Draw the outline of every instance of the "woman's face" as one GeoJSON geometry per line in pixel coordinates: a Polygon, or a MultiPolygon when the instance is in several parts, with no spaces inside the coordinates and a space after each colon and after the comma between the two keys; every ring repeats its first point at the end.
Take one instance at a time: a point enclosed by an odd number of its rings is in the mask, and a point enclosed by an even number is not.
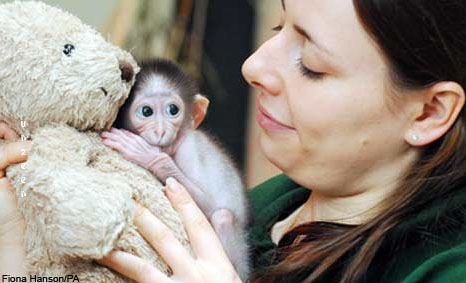
{"type": "Polygon", "coordinates": [[[408,147],[404,140],[407,124],[403,106],[398,105],[395,111],[390,102],[390,85],[387,65],[374,43],[360,24],[352,0],[285,0],[283,13],[276,34],[261,46],[243,65],[243,75],[252,86],[259,89],[257,119],[262,129],[260,138],[261,146],[267,158],[294,180],[306,187],[333,195],[349,195],[371,189],[384,183],[390,184],[399,177],[397,166],[405,158],[408,147]]]}

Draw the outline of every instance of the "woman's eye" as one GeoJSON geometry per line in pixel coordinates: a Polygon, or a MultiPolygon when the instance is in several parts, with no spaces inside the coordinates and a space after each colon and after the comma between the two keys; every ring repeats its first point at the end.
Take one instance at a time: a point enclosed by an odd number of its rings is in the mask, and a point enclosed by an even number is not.
{"type": "Polygon", "coordinates": [[[180,113],[179,108],[178,106],[174,104],[170,104],[166,109],[168,115],[172,117],[175,117],[180,113]]]}
{"type": "Polygon", "coordinates": [[[153,113],[153,112],[152,108],[146,105],[147,106],[143,106],[139,108],[138,109],[138,114],[142,115],[144,117],[150,117],[153,113]]]}
{"type": "Polygon", "coordinates": [[[75,48],[72,44],[65,44],[64,47],[63,52],[66,56],[70,57],[72,52],[75,48]]]}
{"type": "Polygon", "coordinates": [[[280,25],[278,25],[274,27],[273,26],[272,31],[281,31],[283,27],[280,25]]]}
{"type": "Polygon", "coordinates": [[[302,63],[302,58],[300,58],[297,63],[297,65],[302,75],[311,79],[316,80],[322,79],[324,77],[325,73],[321,72],[317,72],[310,69],[304,66],[303,61],[302,63]]]}

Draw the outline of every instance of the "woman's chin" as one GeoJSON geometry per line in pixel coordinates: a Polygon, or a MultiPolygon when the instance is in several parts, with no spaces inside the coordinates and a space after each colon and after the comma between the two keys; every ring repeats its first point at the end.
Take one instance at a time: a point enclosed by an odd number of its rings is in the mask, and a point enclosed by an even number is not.
{"type": "Polygon", "coordinates": [[[286,173],[293,169],[292,155],[293,157],[293,149],[297,148],[289,144],[274,140],[273,140],[267,135],[261,132],[260,137],[260,146],[263,153],[267,160],[286,174],[286,173]]]}

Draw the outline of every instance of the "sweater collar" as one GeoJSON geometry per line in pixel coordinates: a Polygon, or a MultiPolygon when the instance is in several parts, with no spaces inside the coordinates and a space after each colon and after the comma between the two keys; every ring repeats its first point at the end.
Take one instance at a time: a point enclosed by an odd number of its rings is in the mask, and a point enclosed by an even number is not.
{"type": "MultiPolygon", "coordinates": [[[[294,182],[284,174],[281,174],[256,187],[251,196],[260,195],[261,197],[260,201],[256,201],[256,207],[253,207],[253,214],[255,217],[255,221],[262,224],[258,227],[261,231],[256,231],[258,236],[262,236],[263,240],[270,239],[270,230],[273,224],[285,218],[306,201],[310,195],[311,191],[294,182]]],[[[423,208],[417,213],[398,225],[389,233],[390,237],[396,238],[414,233],[436,236],[444,230],[449,230],[457,228],[461,228],[465,225],[466,213],[466,190],[462,190],[450,194],[444,198],[433,201],[423,208]]]]}

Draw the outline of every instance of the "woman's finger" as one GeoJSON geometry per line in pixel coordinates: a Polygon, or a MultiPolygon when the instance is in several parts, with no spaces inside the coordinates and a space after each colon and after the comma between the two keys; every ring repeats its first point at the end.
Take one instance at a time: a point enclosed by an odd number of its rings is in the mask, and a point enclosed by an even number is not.
{"type": "Polygon", "coordinates": [[[96,260],[98,263],[106,266],[129,278],[134,280],[140,283],[151,283],[155,282],[166,283],[172,283],[173,281],[160,271],[149,263],[138,257],[128,253],[120,251],[112,251],[106,256],[100,260],[96,260]]]}
{"type": "Polygon", "coordinates": [[[6,189],[8,192],[13,193],[14,193],[14,189],[11,184],[6,177],[2,177],[4,178],[0,178],[0,191],[6,189]]]}
{"type": "Polygon", "coordinates": [[[24,162],[27,158],[30,148],[32,144],[32,141],[19,141],[17,142],[8,143],[0,145],[0,178],[4,176],[4,172],[5,168],[14,163],[24,162]]]}
{"type": "Polygon", "coordinates": [[[19,139],[19,135],[4,122],[2,121],[0,121],[0,138],[1,138],[7,141],[14,141],[19,139]]]}
{"type": "Polygon", "coordinates": [[[211,225],[203,213],[191,197],[185,188],[173,178],[169,177],[166,181],[167,189],[167,195],[174,208],[179,212],[188,235],[192,247],[197,256],[203,258],[217,259],[226,257],[223,247],[211,225]]]}
{"type": "Polygon", "coordinates": [[[168,264],[175,274],[183,276],[187,274],[193,269],[189,268],[194,266],[194,259],[175,237],[170,229],[147,209],[136,202],[134,202],[135,206],[135,213],[134,222],[139,232],[151,245],[165,261],[168,264]]]}

